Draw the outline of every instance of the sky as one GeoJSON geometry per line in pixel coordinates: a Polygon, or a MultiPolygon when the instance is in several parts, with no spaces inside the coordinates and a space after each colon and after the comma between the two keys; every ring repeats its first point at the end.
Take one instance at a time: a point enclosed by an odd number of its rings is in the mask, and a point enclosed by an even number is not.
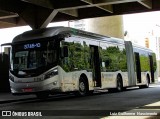
{"type": "Polygon", "coordinates": [[[124,20],[124,28],[128,30],[132,33],[133,32],[137,34],[140,34],[138,33],[143,31],[144,32],[148,31],[148,28],[151,28],[156,24],[160,25],[160,11],[158,12],[153,12],[143,13],[133,14],[125,15],[123,16],[124,20]]]}
{"type": "MultiPolygon", "coordinates": [[[[152,29],[158,29],[160,32],[160,11],[156,12],[141,13],[135,14],[123,15],[124,32],[125,31],[127,31],[130,38],[132,40],[140,44],[140,45],[145,43],[143,43],[144,37],[145,37],[149,34],[148,33],[152,31],[152,29]]],[[[28,26],[24,26],[20,27],[14,27],[10,28],[0,29],[0,34],[1,38],[0,40],[0,44],[11,42],[14,37],[19,34],[24,33],[22,32],[30,30],[32,29],[28,26]]],[[[66,26],[68,25],[67,22],[63,22],[59,23],[49,24],[49,28],[51,26],[66,26]]]]}
{"type": "Polygon", "coordinates": [[[145,43],[143,43],[145,38],[146,37],[150,34],[148,33],[152,33],[152,30],[160,31],[160,11],[156,12],[141,13],[135,14],[123,15],[124,29],[124,31],[128,31],[128,34],[130,38],[130,40],[136,40],[134,41],[141,45],[145,43]]]}

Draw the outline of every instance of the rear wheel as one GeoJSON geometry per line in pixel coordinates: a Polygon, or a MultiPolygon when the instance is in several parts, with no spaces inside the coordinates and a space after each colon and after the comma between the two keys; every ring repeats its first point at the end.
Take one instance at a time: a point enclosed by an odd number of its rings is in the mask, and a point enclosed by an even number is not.
{"type": "Polygon", "coordinates": [[[147,75],[146,79],[146,83],[145,88],[148,88],[149,86],[149,76],[147,75]]]}
{"type": "Polygon", "coordinates": [[[122,79],[120,75],[118,75],[117,78],[117,84],[116,88],[112,88],[108,89],[108,92],[112,92],[111,93],[115,92],[119,92],[123,91],[123,86],[122,79]]]}
{"type": "Polygon", "coordinates": [[[144,85],[139,86],[139,88],[148,88],[149,86],[149,76],[147,74],[146,79],[146,84],[144,85]]]}
{"type": "Polygon", "coordinates": [[[123,85],[121,77],[118,75],[117,78],[117,91],[119,92],[123,91],[123,85]]]}

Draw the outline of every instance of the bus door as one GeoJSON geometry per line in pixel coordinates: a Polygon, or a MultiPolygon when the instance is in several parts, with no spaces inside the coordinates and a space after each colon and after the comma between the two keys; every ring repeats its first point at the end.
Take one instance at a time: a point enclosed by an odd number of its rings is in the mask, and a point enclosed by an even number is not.
{"type": "Polygon", "coordinates": [[[151,76],[151,81],[154,82],[154,69],[153,60],[153,56],[149,55],[150,68],[151,76]]]}
{"type": "Polygon", "coordinates": [[[93,81],[95,82],[94,85],[94,86],[99,87],[101,87],[101,76],[100,63],[100,59],[99,55],[98,46],[90,46],[91,54],[91,64],[93,76],[93,81]]]}
{"type": "Polygon", "coordinates": [[[137,79],[137,83],[141,83],[141,71],[140,58],[139,53],[135,52],[135,61],[136,69],[137,79]]]}

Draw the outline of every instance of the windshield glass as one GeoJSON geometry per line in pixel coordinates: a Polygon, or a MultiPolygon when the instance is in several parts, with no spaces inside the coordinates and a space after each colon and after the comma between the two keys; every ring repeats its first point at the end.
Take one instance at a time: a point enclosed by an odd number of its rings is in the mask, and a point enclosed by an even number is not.
{"type": "Polygon", "coordinates": [[[33,70],[42,69],[50,68],[56,65],[57,63],[58,55],[57,57],[58,51],[58,43],[55,42],[55,40],[51,40],[53,41],[49,41],[33,42],[25,43],[14,45],[12,47],[12,56],[10,62],[11,60],[11,70],[14,71],[23,71],[32,70],[33,73],[33,70]]]}

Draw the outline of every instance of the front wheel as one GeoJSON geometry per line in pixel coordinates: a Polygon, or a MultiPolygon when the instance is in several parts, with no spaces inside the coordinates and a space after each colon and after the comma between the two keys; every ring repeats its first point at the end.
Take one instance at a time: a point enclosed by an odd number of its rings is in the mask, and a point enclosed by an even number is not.
{"type": "Polygon", "coordinates": [[[87,84],[86,80],[82,77],[80,77],[79,82],[79,90],[80,91],[76,92],[76,95],[80,96],[84,96],[88,94],[87,84]]]}

